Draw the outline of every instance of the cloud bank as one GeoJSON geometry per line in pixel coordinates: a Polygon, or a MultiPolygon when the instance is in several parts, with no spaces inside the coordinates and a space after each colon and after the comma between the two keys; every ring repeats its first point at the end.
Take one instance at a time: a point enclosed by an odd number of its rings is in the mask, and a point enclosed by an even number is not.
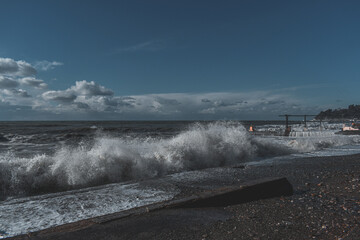
{"type": "MultiPolygon", "coordinates": [[[[93,81],[77,81],[71,86],[64,90],[48,89],[47,83],[43,80],[36,78],[36,71],[34,66],[24,61],[18,61],[8,58],[0,58],[0,108],[4,114],[0,116],[2,120],[14,119],[19,120],[48,120],[77,119],[98,120],[105,119],[128,120],[207,120],[228,119],[255,119],[276,118],[278,114],[291,113],[311,113],[320,111],[322,109],[310,107],[292,96],[288,90],[284,91],[279,90],[275,91],[227,92],[201,93],[175,93],[120,96],[115,95],[114,91],[93,81]]],[[[50,65],[42,69],[51,69],[50,65]]],[[[39,69],[39,65],[35,68],[39,69]]]]}

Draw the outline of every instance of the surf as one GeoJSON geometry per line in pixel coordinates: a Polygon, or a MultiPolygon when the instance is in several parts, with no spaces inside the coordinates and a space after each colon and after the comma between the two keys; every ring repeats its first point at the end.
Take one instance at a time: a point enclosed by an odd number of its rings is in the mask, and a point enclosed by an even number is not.
{"type": "Polygon", "coordinates": [[[21,157],[10,151],[0,155],[0,178],[2,182],[0,191],[2,200],[10,197],[36,195],[52,192],[56,192],[127,181],[148,179],[178,172],[196,170],[215,167],[227,166],[279,156],[285,156],[298,153],[312,152],[332,147],[360,143],[359,138],[344,136],[340,137],[326,133],[322,135],[317,134],[305,137],[255,136],[250,134],[246,128],[238,122],[214,122],[210,123],[196,123],[171,137],[127,136],[114,136],[106,132],[98,131],[94,139],[82,141],[75,145],[59,145],[53,154],[39,154],[28,157],[21,157]]]}

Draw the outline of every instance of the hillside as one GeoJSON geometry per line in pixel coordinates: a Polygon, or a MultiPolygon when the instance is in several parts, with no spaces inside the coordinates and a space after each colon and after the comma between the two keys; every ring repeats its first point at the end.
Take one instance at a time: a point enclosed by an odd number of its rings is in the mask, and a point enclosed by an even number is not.
{"type": "Polygon", "coordinates": [[[360,105],[349,105],[347,109],[334,109],[336,110],[329,109],[325,111],[321,111],[315,118],[315,119],[320,120],[325,120],[344,119],[360,119],[360,105]]]}

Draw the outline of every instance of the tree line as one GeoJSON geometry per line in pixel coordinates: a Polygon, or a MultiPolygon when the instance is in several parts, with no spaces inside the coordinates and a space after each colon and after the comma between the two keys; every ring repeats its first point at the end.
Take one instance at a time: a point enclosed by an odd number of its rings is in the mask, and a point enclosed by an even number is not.
{"type": "Polygon", "coordinates": [[[318,120],[323,120],[342,119],[360,119],[360,105],[356,105],[352,104],[353,105],[349,105],[347,109],[327,109],[326,111],[322,111],[314,118],[318,120]]]}

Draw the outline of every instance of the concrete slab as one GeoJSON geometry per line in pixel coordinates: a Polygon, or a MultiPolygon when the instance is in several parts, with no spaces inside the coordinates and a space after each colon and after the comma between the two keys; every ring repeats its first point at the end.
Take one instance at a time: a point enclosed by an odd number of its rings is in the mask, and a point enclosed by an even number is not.
{"type": "Polygon", "coordinates": [[[228,206],[268,198],[286,196],[293,194],[293,188],[286,178],[264,178],[223,187],[202,191],[190,195],[182,192],[182,197],[177,199],[141,207],[103,216],[97,217],[59,226],[28,234],[14,237],[9,239],[103,239],[105,235],[107,239],[131,239],[140,234],[145,239],[155,233],[157,228],[161,227],[174,228],[185,224],[191,226],[192,221],[198,223],[202,221],[207,222],[222,220],[226,220],[230,215],[222,208],[228,206]]]}

